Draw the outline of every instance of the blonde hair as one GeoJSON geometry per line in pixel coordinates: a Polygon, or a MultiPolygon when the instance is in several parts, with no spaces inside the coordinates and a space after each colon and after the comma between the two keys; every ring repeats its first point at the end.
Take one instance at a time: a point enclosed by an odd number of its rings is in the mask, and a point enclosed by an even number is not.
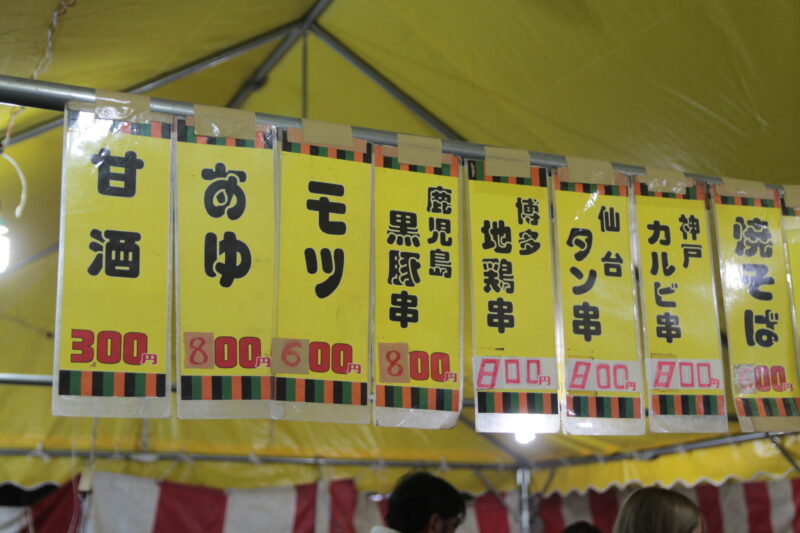
{"type": "Polygon", "coordinates": [[[641,489],[633,493],[625,502],[617,518],[612,533],[692,533],[697,526],[702,524],[702,517],[697,506],[689,499],[681,494],[673,491],[653,487],[641,489]]]}

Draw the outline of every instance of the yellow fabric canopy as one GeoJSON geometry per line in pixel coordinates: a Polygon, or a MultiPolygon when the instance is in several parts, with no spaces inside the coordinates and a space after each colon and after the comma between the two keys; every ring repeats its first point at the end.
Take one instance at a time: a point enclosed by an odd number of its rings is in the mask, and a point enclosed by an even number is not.
{"type": "MultiPolygon", "coordinates": [[[[800,70],[800,4],[793,2],[659,0],[640,4],[619,0],[600,3],[544,1],[461,2],[334,0],[315,22],[463,138],[474,142],[780,184],[800,183],[800,70]]],[[[58,0],[6,2],[0,8],[0,73],[30,78],[40,64],[40,80],[112,90],[127,90],[304,17],[315,2],[178,0],[173,2],[80,0],[69,4],[57,19],[48,55],[48,32],[58,0]]],[[[447,462],[514,463],[512,458],[463,423],[448,431],[422,431],[329,424],[259,421],[108,420],[98,421],[96,447],[102,451],[315,457],[438,462],[446,475],[466,489],[481,493],[487,486],[473,471],[447,468],[447,462]]],[[[43,253],[58,242],[61,138],[60,127],[6,148],[28,178],[28,205],[20,219],[13,218],[21,187],[11,166],[0,160],[0,214],[12,236],[12,270],[0,276],[0,373],[51,374],[57,254],[43,253]]],[[[294,44],[242,106],[249,110],[317,119],[436,137],[437,132],[313,34],[294,44]],[[303,95],[303,45],[307,48],[305,106],[303,95]]],[[[631,459],[534,472],[533,490],[545,492],[596,489],[633,482],[671,484],[784,475],[792,469],[776,447],[766,440],[663,456],[654,460],[631,459]]],[[[221,487],[248,487],[305,482],[320,476],[353,476],[365,490],[388,490],[402,469],[176,461],[154,461],[143,455],[136,461],[100,459],[98,468],[221,487]]],[[[91,447],[92,420],[51,417],[49,388],[0,384],[0,449],[86,451],[91,447]]],[[[276,40],[147,93],[153,96],[225,106],[280,43],[276,40]]],[[[525,447],[502,435],[498,440],[530,461],[606,455],[696,441],[709,435],[648,435],[641,437],[573,437],[544,434],[525,447]]],[[[25,485],[64,480],[82,468],[82,458],[49,458],[36,454],[0,458],[0,478],[25,485]]],[[[13,134],[62,116],[52,111],[27,109],[15,116],[13,134]]],[[[501,490],[514,488],[514,471],[485,470],[486,480],[501,490]]],[[[0,130],[5,129],[16,108],[0,105],[0,130]]],[[[800,440],[786,436],[786,448],[800,454],[800,440]]],[[[472,398],[471,373],[467,367],[465,397],[472,398]]]]}

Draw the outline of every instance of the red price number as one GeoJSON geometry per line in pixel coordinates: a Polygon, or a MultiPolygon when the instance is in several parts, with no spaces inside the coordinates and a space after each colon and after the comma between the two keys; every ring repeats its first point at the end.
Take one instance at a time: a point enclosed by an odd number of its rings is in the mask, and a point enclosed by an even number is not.
{"type": "Polygon", "coordinates": [[[211,333],[184,332],[185,354],[184,363],[187,368],[219,368],[228,369],[237,367],[251,369],[261,366],[269,366],[270,361],[268,357],[261,354],[262,347],[261,340],[256,337],[244,337],[238,338],[230,336],[223,336],[215,337],[211,333]]]}
{"type": "Polygon", "coordinates": [[[544,369],[542,360],[531,358],[518,358],[476,357],[473,361],[478,370],[476,377],[476,388],[481,389],[526,389],[539,388],[556,389],[556,370],[553,361],[544,361],[544,369]]]}
{"type": "Polygon", "coordinates": [[[773,391],[778,392],[793,391],[793,385],[787,382],[785,368],[779,365],[768,367],[764,365],[736,365],[735,372],[735,379],[738,390],[742,393],[767,392],[773,391]]]}
{"type": "Polygon", "coordinates": [[[332,372],[340,375],[363,374],[362,364],[353,362],[353,349],[351,345],[343,343],[335,343],[331,345],[325,342],[319,341],[310,342],[304,339],[294,339],[278,338],[273,340],[273,354],[277,354],[273,361],[273,373],[278,374],[296,374],[323,373],[332,372]]]}
{"type": "Polygon", "coordinates": [[[660,389],[716,389],[721,388],[721,368],[717,368],[710,362],[680,361],[673,361],[657,360],[653,382],[653,388],[660,389]]]}
{"type": "Polygon", "coordinates": [[[119,332],[107,330],[101,331],[95,335],[91,330],[72,329],[72,352],[69,360],[74,363],[91,363],[95,361],[102,364],[117,364],[121,362],[130,365],[140,365],[145,362],[156,363],[158,359],[157,355],[147,353],[148,339],[146,333],[136,332],[130,332],[123,334],[119,332]]]}
{"type": "Polygon", "coordinates": [[[426,351],[411,351],[409,356],[410,372],[411,379],[422,381],[430,379],[437,382],[444,382],[448,381],[457,382],[458,378],[457,373],[451,372],[449,355],[441,352],[435,352],[429,355],[426,351]]]}
{"type": "Polygon", "coordinates": [[[407,343],[378,343],[380,380],[387,383],[407,383],[411,380],[422,381],[430,380],[438,382],[458,382],[458,373],[451,371],[449,354],[439,352],[429,353],[421,350],[409,351],[407,343]]]}
{"type": "Polygon", "coordinates": [[[569,360],[568,365],[568,389],[575,390],[606,391],[608,390],[636,392],[640,390],[635,363],[619,362],[605,362],[581,360],[569,360]]]}
{"type": "Polygon", "coordinates": [[[327,343],[323,342],[312,342],[309,346],[309,369],[313,372],[317,372],[322,373],[330,371],[335,373],[344,375],[352,373],[361,373],[361,365],[353,365],[353,353],[352,346],[346,344],[338,343],[331,346],[327,343]],[[358,372],[355,372],[357,366],[358,372]]]}

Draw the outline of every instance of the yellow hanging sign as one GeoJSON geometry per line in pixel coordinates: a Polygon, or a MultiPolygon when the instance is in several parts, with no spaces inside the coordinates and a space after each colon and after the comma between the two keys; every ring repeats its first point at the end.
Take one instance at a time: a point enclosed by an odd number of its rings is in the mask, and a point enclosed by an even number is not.
{"type": "Polygon", "coordinates": [[[327,421],[370,422],[367,387],[369,372],[368,362],[370,285],[371,146],[361,141],[355,141],[354,150],[297,143],[285,137],[282,143],[280,187],[281,191],[280,210],[279,279],[277,336],[273,344],[272,365],[275,382],[273,398],[283,404],[275,416],[327,421]],[[300,404],[308,404],[307,410],[300,404]]]}
{"type": "Polygon", "coordinates": [[[713,276],[713,262],[709,238],[709,222],[705,207],[705,194],[702,185],[691,184],[679,193],[650,192],[644,183],[637,181],[634,185],[636,205],[637,234],[640,258],[640,283],[643,308],[651,430],[697,432],[725,431],[727,427],[727,412],[725,406],[725,383],[720,338],[712,333],[719,331],[713,276]],[[685,416],[699,416],[703,419],[688,423],[685,416]]]}
{"type": "Polygon", "coordinates": [[[376,420],[377,424],[411,427],[444,427],[454,424],[461,405],[461,310],[459,204],[459,165],[456,156],[444,156],[440,167],[425,167],[399,163],[392,148],[377,147],[375,164],[375,344],[376,420]],[[416,413],[408,414],[408,410],[420,410],[416,413]]]}
{"type": "Polygon", "coordinates": [[[170,233],[170,124],[157,121],[138,123],[99,119],[92,113],[68,107],[66,117],[62,203],[62,218],[55,348],[55,385],[53,389],[53,413],[59,415],[155,417],[169,416],[169,319],[171,256],[170,233]]]}
{"type": "Polygon", "coordinates": [[[642,400],[643,391],[639,354],[635,296],[632,273],[627,187],[624,176],[618,176],[619,185],[573,183],[555,179],[555,193],[559,282],[566,367],[566,409],[563,420],[567,432],[596,434],[609,433],[643,433],[642,400]]]}
{"type": "Polygon", "coordinates": [[[545,168],[532,167],[527,177],[494,177],[486,174],[483,161],[468,161],[471,283],[473,314],[473,368],[477,405],[476,429],[490,431],[515,431],[526,425],[537,432],[557,432],[560,427],[558,399],[558,375],[555,332],[555,314],[552,307],[541,303],[554,301],[547,173],[545,168]]]}
{"type": "Polygon", "coordinates": [[[800,428],[800,399],[790,291],[787,285],[786,264],[777,191],[772,199],[766,199],[721,195],[714,185],[714,209],[717,231],[720,274],[727,326],[727,334],[735,404],[741,427],[744,431],[787,430],[800,428]]]}
{"type": "Polygon", "coordinates": [[[792,288],[793,322],[795,325],[795,333],[796,339],[800,332],[798,329],[797,314],[800,307],[800,208],[788,207],[784,207],[782,221],[787,253],[787,261],[789,269],[792,288]]]}
{"type": "Polygon", "coordinates": [[[263,127],[248,139],[197,136],[192,119],[177,121],[177,175],[178,325],[179,417],[216,418],[269,417],[266,402],[271,398],[270,355],[273,333],[273,298],[275,278],[273,151],[268,146],[268,132],[263,127]]]}

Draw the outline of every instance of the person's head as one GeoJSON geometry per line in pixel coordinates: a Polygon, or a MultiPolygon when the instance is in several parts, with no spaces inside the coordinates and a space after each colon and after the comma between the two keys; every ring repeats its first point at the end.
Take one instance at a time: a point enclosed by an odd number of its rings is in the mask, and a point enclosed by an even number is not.
{"type": "Polygon", "coordinates": [[[674,491],[652,487],[641,489],[633,493],[625,502],[617,517],[612,533],[703,533],[703,520],[698,508],[690,499],[674,491]]]}
{"type": "Polygon", "coordinates": [[[465,502],[461,494],[449,483],[433,475],[423,472],[408,474],[401,479],[391,494],[388,501],[387,526],[402,533],[453,533],[464,518],[465,502]]]}
{"type": "Polygon", "coordinates": [[[565,528],[561,533],[603,533],[600,529],[593,525],[585,521],[580,521],[572,524],[565,528]]]}

